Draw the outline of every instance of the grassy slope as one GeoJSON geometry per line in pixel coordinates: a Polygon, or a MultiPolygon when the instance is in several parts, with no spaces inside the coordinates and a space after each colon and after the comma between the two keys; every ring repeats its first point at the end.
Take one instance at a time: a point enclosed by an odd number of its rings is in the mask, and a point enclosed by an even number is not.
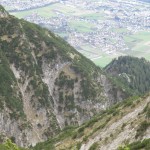
{"type": "Polygon", "coordinates": [[[103,145],[105,145],[109,147],[112,143],[116,139],[120,136],[120,134],[124,133],[128,135],[129,126],[132,130],[134,137],[130,136],[130,133],[127,141],[124,137],[120,143],[118,142],[117,148],[120,145],[124,145],[128,141],[130,144],[130,141],[137,141],[141,140],[144,135],[145,135],[147,130],[150,126],[150,120],[147,120],[147,118],[150,118],[150,100],[149,95],[147,95],[143,97],[142,98],[138,97],[133,97],[122,103],[118,104],[111,108],[94,117],[89,121],[85,123],[82,126],[78,127],[73,127],[67,128],[56,137],[44,143],[40,143],[33,149],[36,150],[55,150],[53,149],[60,150],[79,150],[82,145],[83,147],[83,144],[88,145],[91,149],[95,150],[103,145]],[[103,135],[105,135],[102,139],[97,141],[95,137],[100,137],[101,133],[103,135]],[[136,117],[130,118],[126,117],[131,115],[130,114],[131,114],[136,117]],[[143,122],[146,122],[146,128],[144,127],[143,122]],[[104,134],[104,130],[106,133],[108,129],[109,134],[104,134]],[[110,130],[114,125],[115,125],[114,129],[110,130]],[[136,115],[135,115],[135,111],[137,108],[137,112],[136,115]],[[138,116],[138,112],[139,110],[139,114],[138,116]],[[121,123],[118,122],[120,121],[121,123]]]}

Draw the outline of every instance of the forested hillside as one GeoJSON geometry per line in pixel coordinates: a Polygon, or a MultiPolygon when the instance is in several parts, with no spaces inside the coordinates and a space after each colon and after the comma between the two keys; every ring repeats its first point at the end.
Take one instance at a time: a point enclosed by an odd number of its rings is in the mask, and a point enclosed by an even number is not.
{"type": "Polygon", "coordinates": [[[110,74],[111,77],[112,75],[114,79],[118,79],[120,81],[120,85],[121,83],[126,87],[128,87],[128,90],[132,91],[135,94],[143,94],[149,91],[150,91],[150,62],[147,61],[143,58],[140,59],[138,58],[127,56],[122,56],[117,59],[115,59],[108,65],[107,65],[105,69],[108,74],[110,74]]]}

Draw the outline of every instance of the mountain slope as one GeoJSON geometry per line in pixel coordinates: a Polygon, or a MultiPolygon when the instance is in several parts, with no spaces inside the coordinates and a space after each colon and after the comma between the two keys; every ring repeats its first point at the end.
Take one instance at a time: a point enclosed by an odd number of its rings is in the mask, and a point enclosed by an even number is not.
{"type": "Polygon", "coordinates": [[[0,129],[1,134],[7,136],[15,141],[18,145],[23,146],[35,145],[36,143],[44,141],[57,134],[60,130],[69,125],[80,125],[87,120],[88,120],[94,115],[116,103],[123,100],[128,95],[120,87],[115,85],[103,72],[100,68],[95,66],[92,62],[83,56],[59,37],[49,31],[34,24],[16,18],[10,15],[0,6],[0,63],[0,79],[1,83],[0,88],[0,100],[1,104],[0,119],[1,124],[0,129]]]}
{"type": "MultiPolygon", "coordinates": [[[[89,121],[88,121],[79,127],[69,127],[65,129],[56,136],[43,143],[38,143],[34,148],[30,148],[27,150],[42,150],[40,149],[47,150],[106,150],[110,149],[113,150],[149,150],[150,146],[149,144],[150,138],[150,94],[148,94],[143,97],[133,97],[112,107],[112,108],[106,110],[97,115],[89,121]]],[[[22,150],[11,142],[8,139],[4,144],[0,144],[0,149],[7,149],[8,147],[14,150],[22,150]]]]}
{"type": "Polygon", "coordinates": [[[120,150],[124,150],[123,148],[121,149],[121,147],[123,147],[129,143],[133,143],[129,145],[129,146],[131,150],[138,150],[142,147],[143,149],[145,144],[145,150],[149,146],[148,142],[143,142],[143,147],[141,146],[140,141],[143,141],[145,139],[150,139],[150,103],[150,95],[148,94],[141,98],[142,97],[133,97],[122,103],[118,104],[110,109],[96,116],[88,122],[87,122],[81,126],[75,129],[71,128],[61,133],[56,137],[44,143],[39,144],[33,149],[36,150],[42,149],[47,150],[53,149],[60,150],[64,149],[67,150],[115,150],[119,148],[120,146],[120,150]],[[135,145],[135,143],[139,143],[138,145],[135,145]]]}

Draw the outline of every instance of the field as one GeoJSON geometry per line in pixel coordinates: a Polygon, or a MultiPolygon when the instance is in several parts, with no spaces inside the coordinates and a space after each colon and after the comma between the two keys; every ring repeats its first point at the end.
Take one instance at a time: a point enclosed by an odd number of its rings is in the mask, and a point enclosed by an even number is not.
{"type": "Polygon", "coordinates": [[[130,48],[131,49],[129,52],[128,50],[126,54],[131,55],[137,57],[143,57],[149,60],[150,60],[150,32],[140,32],[133,35],[124,37],[127,44],[130,48]]]}
{"type": "Polygon", "coordinates": [[[93,59],[93,62],[97,65],[101,67],[104,67],[112,61],[112,59],[116,58],[120,56],[124,56],[126,54],[120,53],[119,52],[114,55],[110,55],[112,54],[109,55],[104,53],[100,55],[102,56],[101,57],[96,59],[93,59]]]}

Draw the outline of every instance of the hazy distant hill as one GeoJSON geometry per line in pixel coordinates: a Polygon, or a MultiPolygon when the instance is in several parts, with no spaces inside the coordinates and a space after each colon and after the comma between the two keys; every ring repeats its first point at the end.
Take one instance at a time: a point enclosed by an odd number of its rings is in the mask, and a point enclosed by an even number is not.
{"type": "Polygon", "coordinates": [[[150,3],[150,0],[139,0],[141,1],[150,3]]]}

